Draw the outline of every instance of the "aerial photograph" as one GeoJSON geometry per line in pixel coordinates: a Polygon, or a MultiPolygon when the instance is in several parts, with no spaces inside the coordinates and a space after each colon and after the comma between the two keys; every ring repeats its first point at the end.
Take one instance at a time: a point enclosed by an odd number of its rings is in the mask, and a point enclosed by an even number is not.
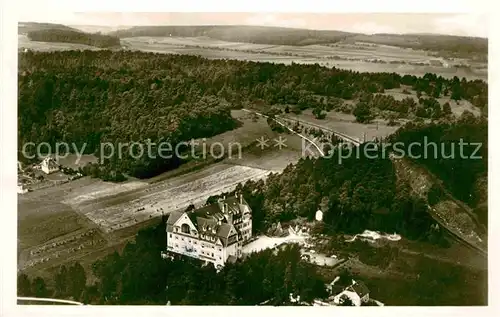
{"type": "Polygon", "coordinates": [[[478,17],[464,13],[189,13],[86,12],[45,16],[35,11],[18,21],[17,134],[17,305],[163,305],[298,306],[488,306],[488,37],[478,17]]]}

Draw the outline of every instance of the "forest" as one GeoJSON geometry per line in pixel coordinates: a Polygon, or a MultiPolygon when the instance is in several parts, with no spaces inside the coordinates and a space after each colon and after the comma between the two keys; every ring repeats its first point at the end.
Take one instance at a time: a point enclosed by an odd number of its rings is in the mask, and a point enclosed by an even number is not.
{"type": "Polygon", "coordinates": [[[120,47],[120,41],[117,37],[95,33],[94,34],[82,32],[77,30],[65,29],[57,29],[48,29],[32,30],[27,33],[28,38],[33,41],[50,42],[58,42],[80,44],[104,48],[120,47]]]}
{"type": "MultiPolygon", "coordinates": [[[[400,233],[409,239],[430,241],[440,243],[439,236],[430,228],[434,221],[427,213],[427,200],[412,197],[407,183],[396,181],[396,176],[390,159],[379,154],[380,158],[356,157],[352,156],[344,160],[339,164],[337,159],[343,147],[339,147],[332,158],[302,159],[295,165],[290,165],[280,174],[272,174],[264,181],[249,181],[239,186],[234,190],[242,192],[253,211],[252,218],[253,230],[264,233],[274,222],[285,222],[299,218],[312,221],[317,210],[321,209],[324,213],[324,225],[320,231],[321,233],[332,234],[340,233],[354,234],[368,230],[400,233]]],[[[208,199],[213,202],[217,196],[208,199]]]]}
{"type": "MultiPolygon", "coordinates": [[[[411,122],[401,128],[388,138],[388,143],[402,142],[407,145],[413,142],[420,142],[424,145],[424,137],[428,144],[434,143],[438,146],[427,146],[415,147],[412,154],[413,160],[424,166],[439,178],[454,197],[466,203],[472,207],[476,207],[487,202],[488,152],[488,125],[486,119],[477,117],[465,111],[461,117],[453,121],[434,122],[427,124],[411,122]],[[464,145],[460,148],[461,141],[464,145]]],[[[483,210],[481,216],[483,224],[487,225],[487,210],[483,210]]]]}
{"type": "MultiPolygon", "coordinates": [[[[343,100],[356,100],[361,108],[361,120],[369,120],[373,111],[382,109],[403,117],[412,113],[427,118],[437,119],[449,115],[449,109],[436,103],[433,99],[449,94],[455,100],[465,99],[482,109],[483,116],[487,116],[487,84],[481,80],[468,81],[464,78],[447,79],[431,74],[420,77],[390,73],[365,73],[321,67],[317,65],[287,65],[229,60],[209,60],[194,56],[180,56],[140,52],[84,51],[66,51],[49,53],[35,52],[19,53],[18,105],[19,148],[27,142],[74,143],[80,148],[86,143],[85,153],[96,153],[101,143],[159,142],[167,140],[172,144],[200,137],[209,137],[235,128],[237,124],[230,115],[230,110],[259,104],[298,111],[313,107],[320,115],[323,110],[343,108],[343,100]],[[402,85],[409,86],[422,96],[418,105],[407,100],[397,101],[393,98],[379,95],[386,89],[396,88],[402,85]]],[[[106,170],[142,178],[153,176],[183,163],[177,158],[166,160],[126,157],[120,160],[113,158],[101,163],[106,165],[106,170]]]]}

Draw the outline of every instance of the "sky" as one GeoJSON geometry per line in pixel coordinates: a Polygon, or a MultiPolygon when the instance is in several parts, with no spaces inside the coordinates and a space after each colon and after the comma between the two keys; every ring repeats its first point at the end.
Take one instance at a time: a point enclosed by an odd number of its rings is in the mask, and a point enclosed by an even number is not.
{"type": "Polygon", "coordinates": [[[120,27],[136,25],[252,25],[275,26],[303,28],[321,30],[337,30],[370,34],[377,33],[434,33],[467,36],[473,36],[488,37],[488,15],[480,13],[350,13],[260,13],[254,12],[236,13],[224,12],[220,13],[208,12],[204,13],[182,12],[169,13],[123,12],[62,12],[54,10],[44,10],[35,6],[31,6],[18,14],[18,21],[49,22],[70,25],[98,25],[113,29],[120,27]]]}

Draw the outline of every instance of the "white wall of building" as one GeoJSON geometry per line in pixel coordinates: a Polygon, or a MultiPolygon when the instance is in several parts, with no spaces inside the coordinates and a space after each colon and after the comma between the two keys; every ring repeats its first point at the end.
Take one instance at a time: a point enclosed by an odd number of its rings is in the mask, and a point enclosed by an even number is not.
{"type": "MultiPolygon", "coordinates": [[[[227,247],[223,247],[221,241],[217,238],[211,241],[206,241],[200,237],[194,225],[185,213],[183,216],[179,218],[173,226],[173,232],[167,232],[167,250],[176,253],[188,256],[212,263],[217,267],[217,265],[223,266],[229,256],[232,255],[237,257],[241,255],[241,247],[238,247],[238,243],[235,243],[227,247]],[[190,233],[182,232],[182,224],[189,225],[190,233]]],[[[235,234],[233,230],[230,234],[235,234]]]]}

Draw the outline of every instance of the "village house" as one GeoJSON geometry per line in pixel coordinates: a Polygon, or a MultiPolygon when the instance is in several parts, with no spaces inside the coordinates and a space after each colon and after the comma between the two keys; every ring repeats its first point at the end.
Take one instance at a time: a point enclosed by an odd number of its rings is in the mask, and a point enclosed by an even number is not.
{"type": "Polygon", "coordinates": [[[41,164],[41,169],[44,173],[49,174],[56,172],[60,169],[59,168],[56,162],[53,158],[49,157],[45,157],[41,164]]]}
{"type": "Polygon", "coordinates": [[[167,252],[189,256],[212,264],[217,268],[223,267],[226,262],[233,261],[242,256],[242,245],[252,237],[252,212],[249,206],[241,194],[227,198],[219,199],[217,203],[205,206],[194,210],[182,212],[172,212],[169,216],[166,227],[167,235],[167,252]]]}
{"type": "Polygon", "coordinates": [[[353,279],[351,285],[348,286],[341,292],[334,297],[334,303],[337,305],[342,305],[346,299],[349,299],[354,306],[360,306],[369,302],[369,290],[363,282],[359,282],[354,280],[353,279]]]}

